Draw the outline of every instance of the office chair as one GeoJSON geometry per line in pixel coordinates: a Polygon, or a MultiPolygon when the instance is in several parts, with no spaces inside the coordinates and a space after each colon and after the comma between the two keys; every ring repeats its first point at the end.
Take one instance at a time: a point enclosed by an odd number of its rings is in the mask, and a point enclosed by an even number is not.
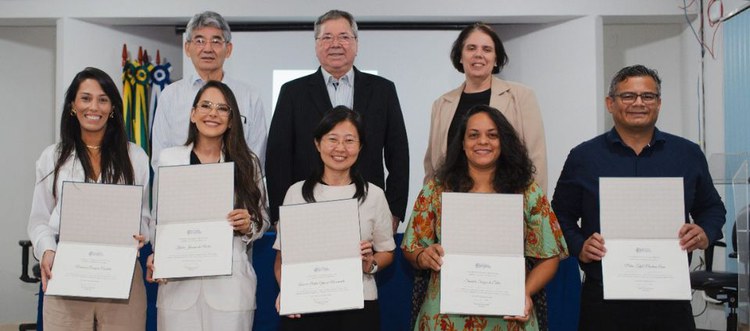
{"type": "MultiPolygon", "coordinates": [[[[26,283],[36,283],[40,282],[41,278],[41,272],[39,264],[37,263],[33,266],[32,271],[33,277],[29,275],[30,256],[30,252],[32,245],[29,240],[22,240],[18,242],[21,247],[22,265],[20,280],[26,283]]],[[[37,330],[37,323],[25,323],[19,325],[19,331],[37,330]]]]}
{"type": "MultiPolygon", "coordinates": [[[[708,298],[714,300],[712,302],[720,304],[728,304],[730,311],[727,317],[727,331],[737,331],[738,288],[738,274],[731,272],[720,272],[712,270],[714,250],[716,246],[723,247],[727,247],[726,243],[719,241],[711,245],[704,251],[705,255],[705,270],[696,271],[690,272],[691,289],[704,291],[708,298]]],[[[729,254],[729,258],[737,258],[736,247],[736,223],[733,228],[732,244],[733,248],[733,253],[729,254]]]]}

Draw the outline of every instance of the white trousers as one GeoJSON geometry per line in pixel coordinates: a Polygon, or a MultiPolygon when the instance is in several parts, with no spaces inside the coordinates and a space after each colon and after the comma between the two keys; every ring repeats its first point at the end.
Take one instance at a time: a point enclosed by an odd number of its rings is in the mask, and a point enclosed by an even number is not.
{"type": "Polygon", "coordinates": [[[202,292],[193,306],[185,310],[178,310],[162,308],[158,308],[157,313],[157,329],[160,331],[202,331],[225,330],[251,331],[254,318],[254,310],[238,311],[220,311],[212,308],[207,304],[202,292]]]}

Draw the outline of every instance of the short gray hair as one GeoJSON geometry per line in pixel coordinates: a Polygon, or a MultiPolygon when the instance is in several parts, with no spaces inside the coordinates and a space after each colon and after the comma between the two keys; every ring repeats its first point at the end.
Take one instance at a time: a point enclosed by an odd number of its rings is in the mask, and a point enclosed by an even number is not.
{"type": "Polygon", "coordinates": [[[206,27],[213,27],[222,30],[225,42],[231,42],[231,32],[228,22],[219,14],[212,11],[204,11],[206,12],[199,13],[193,16],[188,23],[186,27],[187,40],[192,40],[194,30],[206,27]]]}
{"type": "Polygon", "coordinates": [[[339,10],[330,10],[319,17],[317,19],[314,24],[314,32],[315,38],[319,37],[320,29],[321,25],[327,21],[332,20],[343,18],[347,20],[351,27],[354,37],[358,37],[358,29],[357,24],[353,16],[349,13],[345,11],[339,10]]]}

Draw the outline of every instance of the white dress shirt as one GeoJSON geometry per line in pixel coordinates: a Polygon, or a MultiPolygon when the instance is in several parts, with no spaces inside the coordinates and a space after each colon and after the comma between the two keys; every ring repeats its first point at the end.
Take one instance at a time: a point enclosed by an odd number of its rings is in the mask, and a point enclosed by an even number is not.
{"type": "Polygon", "coordinates": [[[353,109],[354,83],[354,72],[352,68],[343,76],[337,80],[329,73],[321,67],[321,69],[332,106],[334,107],[342,105],[346,106],[350,109],[353,109]]]}
{"type": "MultiPolygon", "coordinates": [[[[85,176],[83,167],[73,151],[71,156],[60,168],[57,180],[54,184],[57,188],[57,200],[52,196],[55,163],[58,157],[57,144],[53,144],[44,150],[36,163],[36,179],[27,231],[34,249],[34,254],[37,259],[41,260],[46,250],[56,251],[57,247],[56,237],[59,233],[62,184],[65,181],[85,182],[85,176]]],[[[134,184],[143,186],[143,197],[141,217],[141,234],[145,236],[145,242],[149,241],[149,229],[150,221],[149,198],[150,190],[149,186],[150,174],[148,157],[141,147],[132,143],[128,143],[128,153],[133,168],[134,184]]],[[[100,177],[96,182],[102,182],[100,177]]]]}
{"type": "MultiPolygon", "coordinates": [[[[159,99],[152,130],[152,159],[151,164],[156,168],[161,150],[173,146],[184,145],[187,139],[190,120],[190,114],[193,101],[197,93],[205,83],[195,72],[189,77],[170,84],[163,90],[159,99]]],[[[243,117],[243,128],[245,139],[250,149],[260,159],[261,165],[264,165],[267,136],[267,125],[265,111],[259,93],[251,87],[239,81],[230,78],[225,74],[222,81],[232,90],[239,106],[239,111],[243,117]]]]}

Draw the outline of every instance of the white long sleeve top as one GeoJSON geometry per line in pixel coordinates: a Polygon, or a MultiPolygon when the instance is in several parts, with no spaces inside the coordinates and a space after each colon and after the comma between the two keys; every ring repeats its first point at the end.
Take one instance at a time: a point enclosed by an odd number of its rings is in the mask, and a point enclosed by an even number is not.
{"type": "MultiPolygon", "coordinates": [[[[36,162],[36,181],[27,229],[28,235],[32,243],[35,257],[40,260],[46,250],[56,251],[57,247],[56,237],[59,233],[60,223],[60,215],[62,184],[65,181],[85,182],[84,170],[74,151],[60,169],[57,180],[54,184],[54,176],[53,172],[58,155],[58,144],[54,144],[47,147],[36,162]],[[58,200],[52,196],[53,184],[57,185],[58,200]]],[[[150,195],[149,183],[150,177],[148,156],[141,147],[129,142],[128,153],[134,170],[134,184],[143,186],[143,199],[141,217],[141,228],[140,233],[145,236],[145,241],[149,242],[149,226],[151,216],[149,206],[150,195]]],[[[101,177],[96,181],[101,183],[101,177]]]]}

